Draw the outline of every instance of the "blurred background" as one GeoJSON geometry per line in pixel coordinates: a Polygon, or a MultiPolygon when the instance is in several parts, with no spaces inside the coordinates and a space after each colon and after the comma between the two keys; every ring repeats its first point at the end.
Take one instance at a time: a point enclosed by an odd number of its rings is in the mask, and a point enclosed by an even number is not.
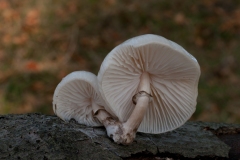
{"type": "Polygon", "coordinates": [[[53,114],[52,107],[52,98],[55,88],[62,78],[71,72],[79,70],[86,70],[97,74],[100,66],[104,58],[115,46],[132,37],[149,33],[160,35],[181,45],[197,59],[201,67],[201,77],[199,83],[199,92],[197,109],[192,118],[194,120],[217,122],[240,123],[240,5],[240,0],[204,0],[198,1],[176,0],[172,1],[166,0],[149,0],[142,3],[138,0],[121,1],[117,0],[104,0],[100,1],[94,0],[38,0],[0,0],[0,114],[39,112],[46,114],[53,114]]]}

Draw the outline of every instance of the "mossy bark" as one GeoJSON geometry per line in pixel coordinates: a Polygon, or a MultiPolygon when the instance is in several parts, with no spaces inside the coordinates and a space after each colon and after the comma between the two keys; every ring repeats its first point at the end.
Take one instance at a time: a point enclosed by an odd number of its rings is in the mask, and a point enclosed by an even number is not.
{"type": "Polygon", "coordinates": [[[4,115],[0,116],[0,159],[34,159],[38,160],[43,159],[73,159],[93,159],[95,160],[100,159],[102,160],[107,159],[111,160],[118,159],[161,159],[166,157],[176,159],[202,159],[206,158],[213,159],[240,159],[240,149],[239,145],[240,135],[240,125],[198,122],[188,122],[181,127],[173,131],[162,134],[150,134],[138,133],[133,144],[126,146],[116,144],[107,137],[104,127],[89,127],[75,123],[75,121],[65,122],[54,116],[35,114],[25,114],[21,115],[4,115]]]}

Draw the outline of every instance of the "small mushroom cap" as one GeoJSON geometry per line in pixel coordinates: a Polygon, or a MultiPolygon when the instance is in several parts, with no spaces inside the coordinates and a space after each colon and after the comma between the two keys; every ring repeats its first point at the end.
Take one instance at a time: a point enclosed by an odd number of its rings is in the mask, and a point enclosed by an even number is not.
{"type": "Polygon", "coordinates": [[[107,104],[106,108],[111,114],[116,116],[122,123],[127,121],[135,106],[132,101],[132,97],[139,92],[138,88],[140,81],[140,77],[143,72],[149,73],[150,81],[151,94],[153,97],[150,103],[143,119],[137,131],[148,133],[161,133],[173,130],[182,125],[189,119],[196,109],[196,101],[198,93],[198,82],[200,74],[200,68],[196,59],[184,49],[177,44],[160,36],[149,34],[130,39],[116,47],[108,54],[101,66],[98,76],[99,91],[101,92],[103,98],[107,104]]]}
{"type": "Polygon", "coordinates": [[[92,101],[93,101],[100,106],[104,106],[104,102],[98,90],[97,83],[97,76],[89,72],[83,71],[76,71],[71,73],[64,78],[62,80],[58,85],[55,90],[53,98],[53,107],[54,113],[64,121],[68,121],[73,118],[74,119],[79,123],[82,124],[89,126],[99,126],[103,125],[98,121],[98,119],[93,116],[92,101]]]}

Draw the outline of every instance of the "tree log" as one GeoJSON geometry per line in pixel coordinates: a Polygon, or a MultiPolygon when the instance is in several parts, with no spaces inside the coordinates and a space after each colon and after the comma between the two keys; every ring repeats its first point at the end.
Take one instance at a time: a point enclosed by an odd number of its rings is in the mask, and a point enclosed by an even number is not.
{"type": "Polygon", "coordinates": [[[107,159],[111,160],[120,159],[206,159],[240,159],[240,124],[234,124],[212,123],[202,122],[192,122],[190,121],[181,127],[173,131],[161,134],[152,134],[138,133],[133,144],[127,146],[115,144],[111,139],[107,137],[105,129],[102,127],[89,127],[76,123],[73,119],[69,122],[64,122],[55,116],[38,114],[25,114],[21,115],[0,115],[0,159],[30,159],[43,160],[64,159],[85,159],[83,160],[91,159],[95,160],[100,159],[102,160],[107,159]]]}

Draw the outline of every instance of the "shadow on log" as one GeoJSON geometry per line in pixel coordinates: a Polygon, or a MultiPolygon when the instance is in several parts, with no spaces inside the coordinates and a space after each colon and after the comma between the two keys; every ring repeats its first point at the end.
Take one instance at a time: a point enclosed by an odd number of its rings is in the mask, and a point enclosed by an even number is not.
{"type": "Polygon", "coordinates": [[[72,160],[77,159],[82,159],[86,160],[91,159],[95,160],[100,159],[102,160],[107,159],[111,160],[118,159],[142,159],[146,160],[151,159],[209,159],[240,159],[240,125],[234,124],[204,123],[206,122],[188,122],[183,126],[173,131],[162,134],[150,134],[138,133],[134,143],[128,146],[118,145],[112,142],[107,136],[104,128],[100,127],[94,128],[85,126],[78,124],[73,120],[69,122],[64,122],[55,116],[36,114],[27,114],[23,115],[4,115],[0,116],[0,159],[34,159],[39,160],[68,159],[72,160]]]}

